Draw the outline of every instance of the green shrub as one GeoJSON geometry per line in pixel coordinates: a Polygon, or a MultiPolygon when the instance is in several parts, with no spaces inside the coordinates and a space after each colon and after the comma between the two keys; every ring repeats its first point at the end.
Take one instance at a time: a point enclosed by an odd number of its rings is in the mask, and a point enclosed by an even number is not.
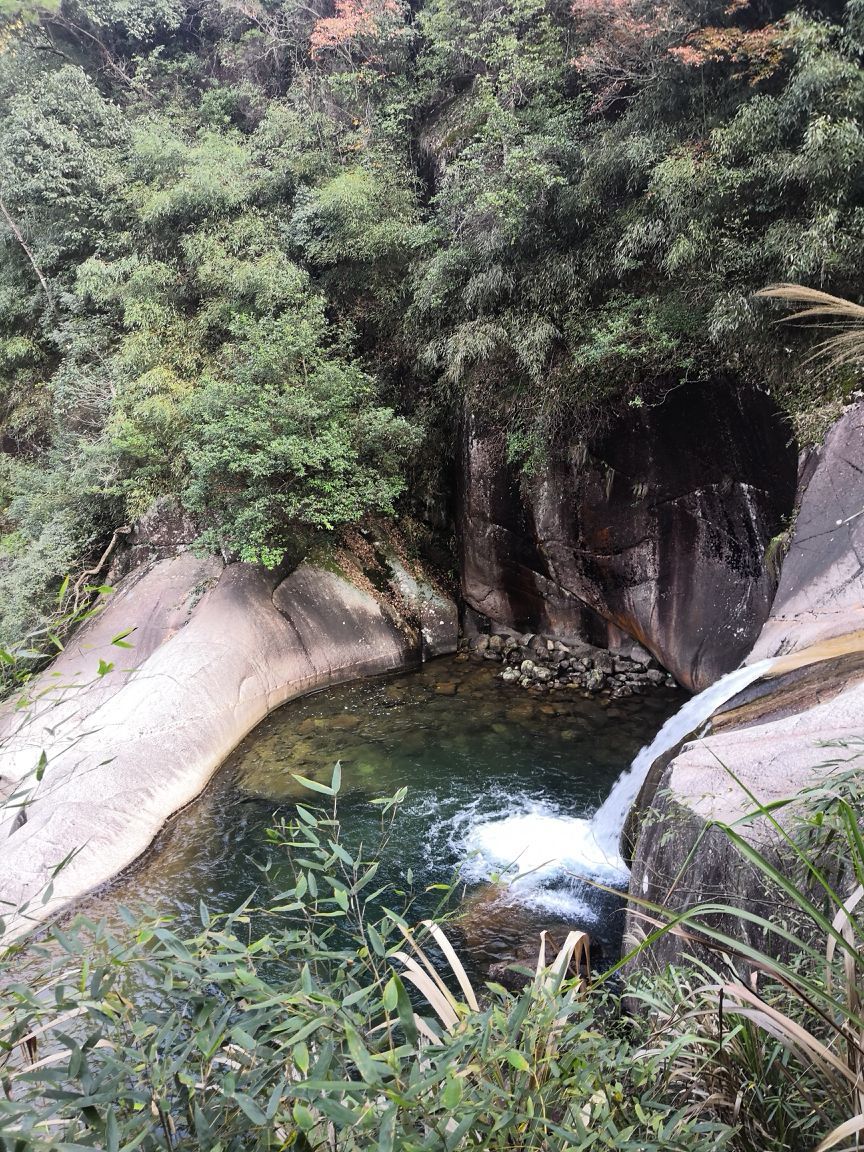
{"type": "Polygon", "coordinates": [[[237,320],[232,326],[237,340],[224,347],[218,374],[206,378],[190,403],[189,438],[186,445],[189,473],[184,502],[207,528],[204,540],[212,547],[224,547],[246,560],[274,564],[295,548],[302,530],[330,529],[360,520],[366,513],[394,513],[393,502],[403,489],[403,463],[417,441],[416,429],[389,409],[375,404],[375,383],[358,365],[325,344],[327,332],[322,299],[311,296],[296,310],[256,320],[237,320]]]}
{"type": "MultiPolygon", "coordinates": [[[[662,1044],[640,1049],[614,1021],[614,1002],[602,994],[586,995],[582,979],[566,978],[566,963],[577,941],[550,967],[539,966],[520,994],[487,983],[477,998],[457,958],[434,967],[428,956],[450,948],[438,927],[409,928],[410,897],[376,885],[377,863],[344,840],[335,808],[339,768],[330,787],[316,784],[315,791],[331,795],[324,808],[298,806],[296,819],[273,830],[274,848],[285,853],[292,880],[261,909],[248,903],[228,916],[214,916],[202,905],[200,933],[181,939],[166,921],[128,914],[129,935],[113,936],[103,924],[52,930],[51,962],[40,979],[14,982],[15,956],[6,958],[0,1028],[5,1097],[0,1100],[0,1148],[61,1148],[242,1150],[286,1147],[417,1150],[555,1148],[696,1152],[725,1146],[731,1131],[708,1119],[669,1080],[672,1053],[662,1044]]],[[[380,802],[383,842],[391,835],[400,795],[380,802]]]]}

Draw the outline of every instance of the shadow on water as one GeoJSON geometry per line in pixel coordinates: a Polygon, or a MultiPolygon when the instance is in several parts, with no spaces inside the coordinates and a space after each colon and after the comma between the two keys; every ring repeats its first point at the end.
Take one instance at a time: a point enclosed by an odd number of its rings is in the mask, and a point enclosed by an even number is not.
{"type": "MultiPolygon", "coordinates": [[[[89,917],[115,919],[117,906],[147,906],[176,917],[181,930],[198,928],[200,900],[213,912],[230,911],[255,891],[261,902],[288,876],[282,853],[267,843],[266,832],[276,816],[290,817],[298,800],[308,804],[318,799],[296,782],[294,774],[328,783],[336,760],[342,763],[343,783],[339,806],[346,842],[376,843],[380,817],[368,800],[408,788],[395,833],[382,862],[381,879],[420,893],[414,912],[427,915],[437,902],[426,886],[459,876],[464,905],[456,930],[477,965],[486,969],[536,950],[537,931],[546,926],[585,927],[609,957],[620,947],[622,902],[578,881],[580,828],[607,795],[614,780],[682,701],[682,693],[667,689],[616,701],[586,698],[577,690],[535,695],[502,684],[495,676],[498,667],[446,658],[411,673],[331,689],[285,706],[266,719],[238,748],[200,799],[173,819],[143,859],[81,908],[89,917]],[[520,872],[503,904],[489,881],[520,872]]],[[[609,880],[602,867],[591,870],[609,880]]]]}

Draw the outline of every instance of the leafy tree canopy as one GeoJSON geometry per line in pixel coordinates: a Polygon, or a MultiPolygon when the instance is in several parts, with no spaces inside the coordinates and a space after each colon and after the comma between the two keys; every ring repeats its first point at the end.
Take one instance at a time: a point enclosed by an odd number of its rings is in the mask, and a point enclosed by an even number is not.
{"type": "Polygon", "coordinates": [[[427,495],[441,482],[454,424],[466,403],[500,419],[510,431],[512,455],[530,467],[562,441],[583,440],[627,405],[657,403],[672,384],[729,375],[772,389],[805,432],[858,381],[851,369],[827,380],[800,368],[806,334],[776,328],[772,307],[752,297],[766,283],[790,280],[855,298],[864,228],[864,5],[824,0],[804,10],[782,0],[514,0],[495,7],[478,0],[313,0],[66,0],[25,5],[0,0],[0,583],[16,617],[49,594],[61,573],[160,495],[172,495],[200,517],[204,543],[239,556],[272,560],[319,532],[395,506],[410,474],[427,495]]]}

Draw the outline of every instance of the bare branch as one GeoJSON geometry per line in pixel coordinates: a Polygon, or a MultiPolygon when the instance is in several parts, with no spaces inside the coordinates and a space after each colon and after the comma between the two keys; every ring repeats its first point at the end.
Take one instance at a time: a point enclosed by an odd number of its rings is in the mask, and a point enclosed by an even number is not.
{"type": "Polygon", "coordinates": [[[0,210],[9,227],[28,259],[45,293],[51,311],[54,307],[53,297],[48,282],[40,269],[32,252],[26,242],[20,229],[10,214],[2,196],[0,196],[0,210]]]}

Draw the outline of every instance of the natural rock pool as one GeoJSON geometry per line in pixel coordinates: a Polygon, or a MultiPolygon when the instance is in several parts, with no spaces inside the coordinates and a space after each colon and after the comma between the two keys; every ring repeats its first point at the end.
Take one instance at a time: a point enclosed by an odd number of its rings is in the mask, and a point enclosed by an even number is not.
{"type": "Polygon", "coordinates": [[[380,875],[404,886],[411,871],[419,915],[435,906],[435,895],[423,895],[428,884],[447,882],[458,872],[470,910],[465,931],[467,945],[482,962],[519,952],[519,937],[550,921],[585,927],[607,952],[617,949],[621,928],[620,903],[572,876],[588,870],[603,879],[615,879],[615,862],[594,859],[586,870],[582,829],[619,774],[684,700],[681,692],[661,687],[645,695],[612,701],[566,690],[542,694],[507,686],[496,677],[497,667],[456,658],[439,659],[414,672],[343,686],[288,704],[271,715],[235,752],[200,799],[170,821],[145,858],[85,905],[87,916],[111,915],[118,906],[150,906],[195,930],[202,899],[211,911],[230,911],[256,890],[263,901],[271,884],[277,893],[282,867],[279,854],[265,840],[275,814],[290,815],[297,800],[313,805],[318,798],[298,785],[292,773],[329,782],[335,761],[342,761],[343,780],[339,807],[347,838],[369,844],[376,840],[380,813],[368,801],[407,786],[408,792],[380,875]],[[488,881],[516,873],[503,916],[499,905],[490,907],[488,881]]]}

